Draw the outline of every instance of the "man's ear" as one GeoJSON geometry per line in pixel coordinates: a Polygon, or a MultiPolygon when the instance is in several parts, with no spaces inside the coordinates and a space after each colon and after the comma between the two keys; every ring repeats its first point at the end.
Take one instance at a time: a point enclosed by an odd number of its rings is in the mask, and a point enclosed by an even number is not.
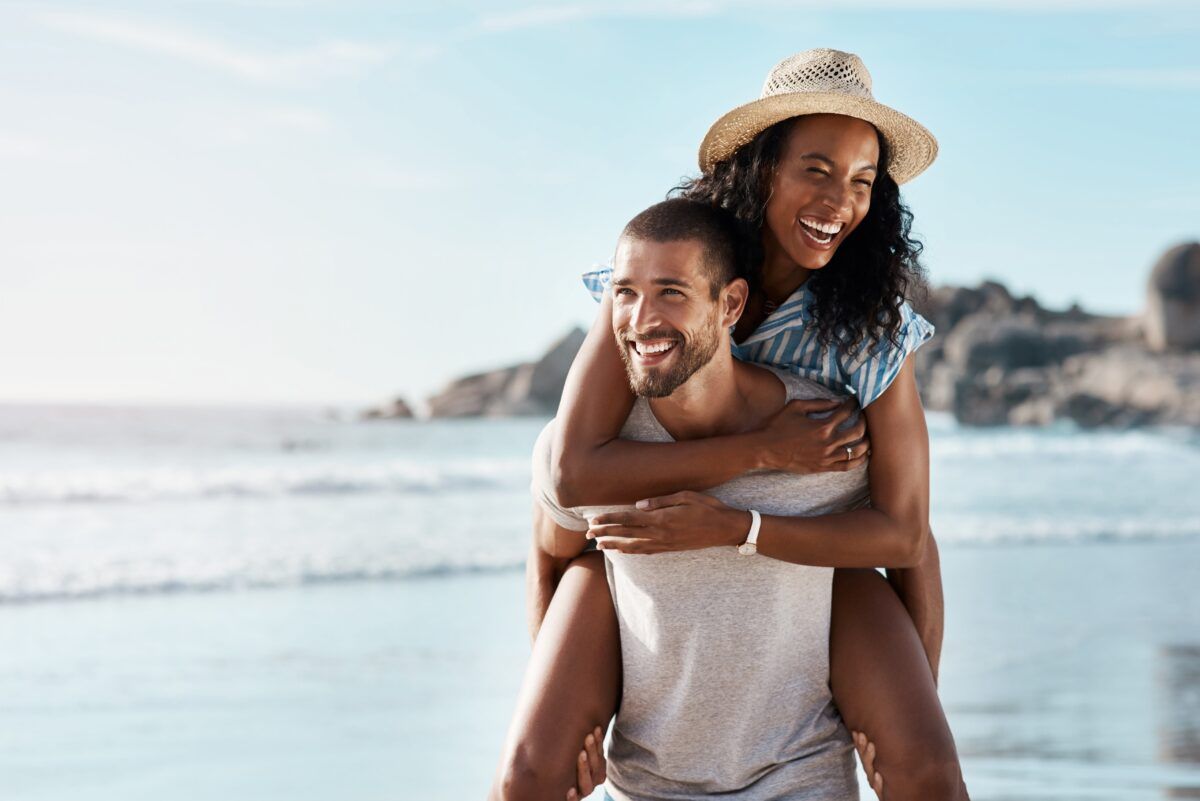
{"type": "Polygon", "coordinates": [[[743,313],[748,299],[749,289],[747,281],[742,278],[736,278],[722,289],[720,299],[723,318],[723,327],[729,328],[735,325],[743,313]]]}

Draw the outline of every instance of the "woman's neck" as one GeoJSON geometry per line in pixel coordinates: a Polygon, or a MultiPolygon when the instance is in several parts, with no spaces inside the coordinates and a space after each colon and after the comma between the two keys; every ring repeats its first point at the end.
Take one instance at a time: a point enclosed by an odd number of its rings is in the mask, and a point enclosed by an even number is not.
{"type": "Polygon", "coordinates": [[[781,304],[800,286],[805,283],[814,271],[800,266],[777,246],[771,247],[775,243],[766,244],[765,257],[761,273],[761,290],[766,300],[771,304],[777,306],[781,304]]]}

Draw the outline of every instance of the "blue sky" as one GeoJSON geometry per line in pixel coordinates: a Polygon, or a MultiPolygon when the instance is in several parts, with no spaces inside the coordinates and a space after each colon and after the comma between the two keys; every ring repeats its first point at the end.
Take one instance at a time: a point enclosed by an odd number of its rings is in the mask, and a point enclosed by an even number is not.
{"type": "Polygon", "coordinates": [[[933,283],[972,284],[991,276],[1054,307],[1077,301],[1097,311],[1129,315],[1141,307],[1148,268],[1165,247],[1200,236],[1200,14],[1195,4],[1168,2],[840,2],[436,3],[211,0],[207,2],[0,3],[0,400],[367,403],[399,394],[421,399],[455,375],[527,359],[595,312],[577,274],[609,256],[623,222],[695,170],[696,149],[709,124],[730,108],[756,97],[769,67],[793,52],[823,45],[859,53],[873,74],[876,97],[923,122],[941,142],[938,162],[905,188],[933,283]]]}

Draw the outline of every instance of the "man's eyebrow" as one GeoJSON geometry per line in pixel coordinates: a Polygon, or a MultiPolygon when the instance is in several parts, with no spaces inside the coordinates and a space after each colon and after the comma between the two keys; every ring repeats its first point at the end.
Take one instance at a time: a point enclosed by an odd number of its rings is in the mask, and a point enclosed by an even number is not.
{"type": "MultiPolygon", "coordinates": [[[[651,283],[662,286],[678,286],[686,288],[691,288],[693,284],[683,279],[668,277],[654,278],[651,283]]],[[[618,278],[611,282],[613,286],[628,286],[635,282],[629,278],[618,278]]]]}
{"type": "MultiPolygon", "coordinates": [[[[821,161],[826,163],[831,167],[835,166],[835,162],[826,155],[819,153],[805,153],[800,156],[801,159],[812,159],[821,161]]],[[[876,165],[864,161],[859,167],[857,171],[869,170],[874,172],[878,171],[876,165]]]]}

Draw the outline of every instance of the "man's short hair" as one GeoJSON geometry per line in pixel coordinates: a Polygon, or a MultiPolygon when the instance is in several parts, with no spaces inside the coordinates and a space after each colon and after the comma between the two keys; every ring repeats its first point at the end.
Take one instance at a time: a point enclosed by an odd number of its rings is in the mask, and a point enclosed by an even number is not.
{"type": "Polygon", "coordinates": [[[741,274],[740,263],[743,251],[737,222],[731,213],[703,202],[682,198],[672,198],[655,204],[644,210],[627,223],[620,236],[640,240],[660,243],[691,240],[697,241],[702,245],[704,256],[704,271],[710,282],[711,296],[715,300],[722,289],[741,274]]]}

